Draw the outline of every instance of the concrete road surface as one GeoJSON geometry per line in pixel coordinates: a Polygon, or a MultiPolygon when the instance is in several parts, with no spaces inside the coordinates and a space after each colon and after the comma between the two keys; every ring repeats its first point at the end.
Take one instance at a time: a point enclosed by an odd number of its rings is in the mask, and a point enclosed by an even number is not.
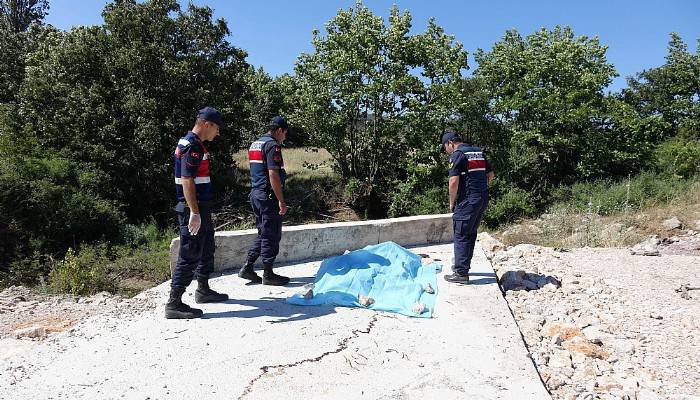
{"type": "MultiPolygon", "coordinates": [[[[415,253],[428,255],[446,266],[438,278],[439,292],[434,319],[421,319],[357,308],[292,306],[284,302],[287,297],[312,280],[319,266],[318,261],[280,267],[277,272],[293,277],[291,287],[280,288],[246,284],[233,273],[214,278],[211,283],[214,289],[228,293],[231,298],[228,303],[204,305],[205,318],[198,320],[164,320],[163,313],[169,282],[140,294],[154,299],[154,307],[144,312],[105,314],[80,323],[72,332],[64,332],[25,352],[0,362],[0,399],[421,399],[550,399],[529,357],[518,329],[497,286],[492,269],[478,246],[472,270],[472,285],[447,284],[441,276],[449,271],[452,258],[451,244],[412,248],[415,253]]],[[[193,285],[184,299],[193,305],[193,285]]]]}

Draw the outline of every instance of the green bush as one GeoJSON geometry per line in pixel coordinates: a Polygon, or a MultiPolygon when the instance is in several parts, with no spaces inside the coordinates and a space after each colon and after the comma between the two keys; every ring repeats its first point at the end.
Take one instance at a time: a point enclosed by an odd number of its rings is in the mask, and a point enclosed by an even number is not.
{"type": "Polygon", "coordinates": [[[82,295],[93,294],[105,290],[113,291],[114,288],[107,276],[105,272],[106,249],[103,245],[98,247],[88,247],[84,248],[77,254],[71,249],[68,250],[63,260],[59,262],[49,274],[49,284],[51,288],[59,292],[68,292],[77,295],[82,295]]]}
{"type": "MultiPolygon", "coordinates": [[[[485,223],[490,226],[496,226],[504,223],[513,221],[517,219],[534,215],[537,210],[535,201],[530,193],[520,188],[511,188],[506,190],[499,196],[494,196],[490,201],[483,218],[485,223]]],[[[499,193],[496,189],[494,192],[499,193]]]]}
{"type": "Polygon", "coordinates": [[[553,191],[551,202],[555,208],[564,204],[580,211],[588,211],[603,215],[640,209],[655,205],[665,204],[683,195],[695,181],[691,179],[687,180],[675,178],[667,175],[649,172],[644,172],[634,177],[620,181],[607,180],[585,183],[579,183],[566,187],[561,187],[553,191]]]}
{"type": "Polygon", "coordinates": [[[663,173],[677,177],[687,178],[696,175],[700,175],[700,141],[695,139],[691,139],[680,137],[675,137],[661,144],[656,151],[656,160],[658,169],[663,173]]]}

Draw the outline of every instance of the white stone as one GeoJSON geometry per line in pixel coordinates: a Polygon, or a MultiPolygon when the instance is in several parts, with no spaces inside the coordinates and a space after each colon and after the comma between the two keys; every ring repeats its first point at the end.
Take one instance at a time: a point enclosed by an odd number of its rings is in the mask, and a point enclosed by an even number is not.
{"type": "Polygon", "coordinates": [[[613,336],[605,332],[598,326],[593,325],[585,327],[581,330],[583,334],[586,339],[593,343],[599,344],[603,344],[603,343],[608,340],[613,336]]]}
{"type": "Polygon", "coordinates": [[[46,331],[44,327],[38,326],[29,327],[13,331],[12,336],[17,339],[24,338],[42,338],[46,337],[46,331]]]}
{"type": "Polygon", "coordinates": [[[560,349],[555,349],[552,353],[550,357],[548,365],[552,368],[572,368],[572,361],[570,353],[566,350],[560,349]]]}
{"type": "Polygon", "coordinates": [[[658,395],[650,390],[646,389],[642,389],[636,393],[636,399],[639,400],[663,400],[664,398],[658,395]]]}
{"type": "Polygon", "coordinates": [[[654,236],[634,246],[631,250],[631,254],[635,255],[654,256],[659,256],[659,244],[662,242],[656,237],[654,236]]]}
{"type": "Polygon", "coordinates": [[[625,339],[613,339],[605,343],[616,352],[620,354],[632,354],[635,352],[635,348],[634,344],[630,341],[625,339]]]}
{"type": "Polygon", "coordinates": [[[680,220],[678,218],[674,216],[674,217],[670,218],[662,222],[663,227],[667,230],[672,230],[681,228],[682,224],[680,220]]]}

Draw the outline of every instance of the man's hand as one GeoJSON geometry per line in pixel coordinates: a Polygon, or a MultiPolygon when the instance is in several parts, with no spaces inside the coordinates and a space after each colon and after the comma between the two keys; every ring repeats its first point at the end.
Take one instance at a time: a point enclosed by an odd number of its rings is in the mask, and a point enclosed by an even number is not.
{"type": "Polygon", "coordinates": [[[449,210],[450,212],[454,212],[454,204],[450,204],[449,206],[449,210]]]}
{"type": "Polygon", "coordinates": [[[201,218],[200,214],[190,213],[189,221],[188,226],[189,233],[192,235],[197,235],[198,232],[201,226],[201,218]]]}
{"type": "Polygon", "coordinates": [[[281,201],[279,201],[279,206],[280,212],[279,210],[279,215],[285,215],[287,211],[287,206],[285,202],[281,201]]]}

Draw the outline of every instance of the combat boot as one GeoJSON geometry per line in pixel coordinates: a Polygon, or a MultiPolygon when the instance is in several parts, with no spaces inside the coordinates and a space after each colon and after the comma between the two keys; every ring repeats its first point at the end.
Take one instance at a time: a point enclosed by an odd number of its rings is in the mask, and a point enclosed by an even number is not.
{"type": "Polygon", "coordinates": [[[452,274],[448,274],[443,277],[446,281],[454,283],[469,284],[469,276],[460,274],[460,273],[455,272],[452,274]]]}
{"type": "Polygon", "coordinates": [[[181,302],[181,298],[185,291],[185,287],[171,287],[170,295],[165,307],[165,315],[166,319],[187,319],[200,318],[203,314],[202,310],[193,308],[181,302]]]}
{"type": "Polygon", "coordinates": [[[273,271],[272,264],[264,265],[264,271],[262,281],[263,285],[283,286],[289,283],[290,279],[287,277],[275,274],[273,271]]]}
{"type": "Polygon", "coordinates": [[[210,303],[223,302],[229,299],[228,295],[223,293],[219,293],[215,291],[210,288],[208,283],[208,279],[198,279],[198,287],[195,293],[195,300],[197,304],[204,303],[210,303]]]}
{"type": "Polygon", "coordinates": [[[245,265],[243,265],[238,273],[239,277],[250,281],[258,284],[263,282],[262,278],[255,273],[254,269],[254,265],[255,259],[248,258],[245,265]]]}

